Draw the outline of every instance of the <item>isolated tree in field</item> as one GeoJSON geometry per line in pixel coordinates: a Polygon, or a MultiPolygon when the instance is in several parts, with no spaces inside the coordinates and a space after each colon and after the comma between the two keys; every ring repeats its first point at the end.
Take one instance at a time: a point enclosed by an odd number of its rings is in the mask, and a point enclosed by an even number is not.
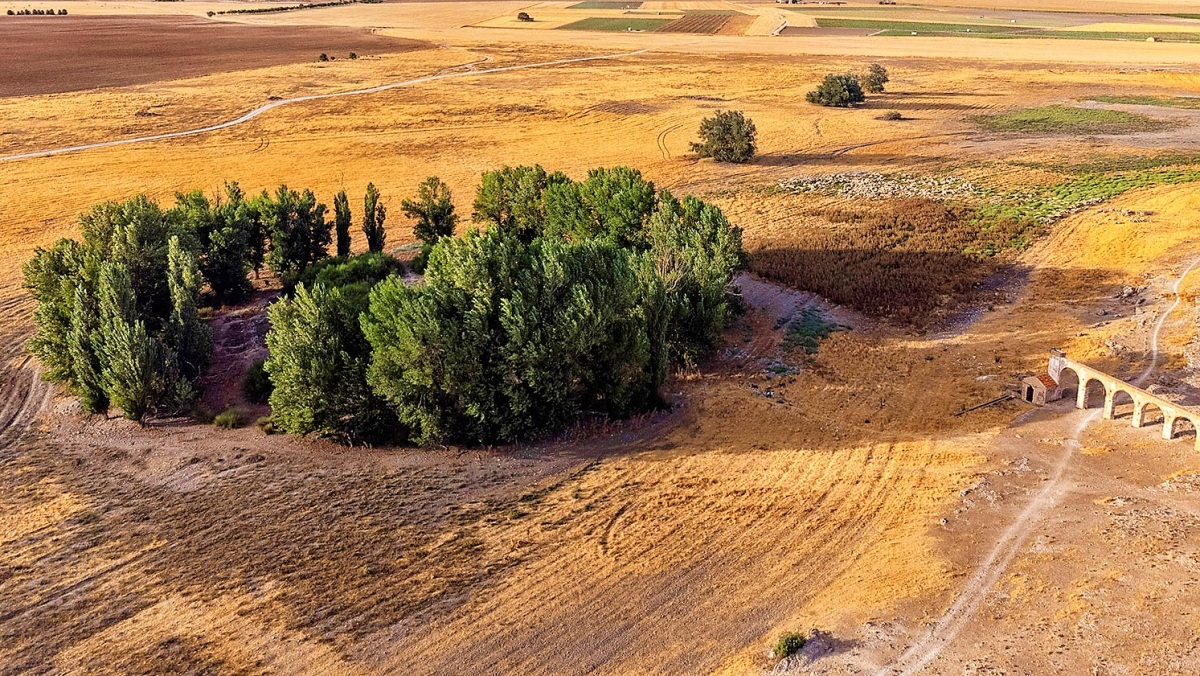
{"type": "Polygon", "coordinates": [[[336,241],[336,255],[343,258],[349,256],[351,245],[351,237],[350,230],[352,223],[352,216],[346,192],[342,190],[337,193],[334,198],[334,206],[336,241]]]}
{"type": "Polygon", "coordinates": [[[525,22],[532,22],[535,20],[527,13],[522,11],[518,13],[517,17],[518,21],[525,22]]]}
{"type": "Polygon", "coordinates": [[[850,74],[827,74],[822,82],[816,89],[809,92],[806,96],[807,102],[830,107],[846,107],[863,102],[865,98],[862,87],[857,76],[850,74]]]}
{"type": "Polygon", "coordinates": [[[754,123],[739,111],[718,111],[715,115],[702,121],[699,131],[702,141],[692,143],[690,148],[701,157],[710,157],[719,162],[744,163],[750,160],[756,151],[756,129],[754,123]]]}
{"type": "Polygon", "coordinates": [[[402,210],[405,215],[415,221],[413,231],[415,236],[422,241],[422,251],[411,264],[415,272],[423,272],[429,254],[435,244],[443,237],[452,236],[458,219],[449,187],[436,176],[430,176],[419,187],[416,199],[405,199],[402,203],[402,210]]]}
{"type": "Polygon", "coordinates": [[[867,72],[861,76],[861,86],[866,93],[880,93],[884,92],[884,86],[889,80],[888,72],[885,67],[877,63],[872,63],[868,68],[867,72]]]}
{"type": "Polygon", "coordinates": [[[368,183],[364,201],[363,231],[366,238],[369,252],[381,252],[385,245],[386,236],[384,225],[386,214],[386,209],[380,202],[380,193],[373,183],[368,183]]]}
{"type": "Polygon", "coordinates": [[[570,182],[568,178],[560,172],[549,174],[540,165],[503,168],[483,173],[473,206],[472,220],[479,223],[492,224],[514,233],[522,242],[529,243],[544,231],[546,217],[545,194],[549,186],[570,182]]]}
{"type": "Polygon", "coordinates": [[[331,237],[330,226],[325,219],[326,205],[317,202],[310,189],[300,193],[282,185],[277,189],[274,199],[265,193],[258,200],[257,210],[269,235],[270,249],[267,255],[267,263],[277,275],[296,278],[310,265],[327,256],[331,237]]]}

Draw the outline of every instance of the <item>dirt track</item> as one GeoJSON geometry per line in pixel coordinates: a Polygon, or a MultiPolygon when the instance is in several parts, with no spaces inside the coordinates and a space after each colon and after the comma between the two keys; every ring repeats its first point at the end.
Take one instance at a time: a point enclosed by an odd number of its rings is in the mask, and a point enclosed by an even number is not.
{"type": "Polygon", "coordinates": [[[0,79],[0,97],[57,93],[96,88],[124,86],[245,69],[316,60],[321,52],[344,59],[351,51],[361,55],[403,52],[430,47],[418,41],[377,35],[364,29],[323,26],[264,26],[212,21],[199,18],[158,16],[114,17],[68,15],[59,17],[21,16],[0,16],[0,53],[5,54],[4,77],[0,79]]]}

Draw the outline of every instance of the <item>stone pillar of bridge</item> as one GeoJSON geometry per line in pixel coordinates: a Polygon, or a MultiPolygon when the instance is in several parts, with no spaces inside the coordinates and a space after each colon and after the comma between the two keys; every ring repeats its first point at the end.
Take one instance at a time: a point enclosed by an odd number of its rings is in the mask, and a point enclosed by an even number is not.
{"type": "Polygon", "coordinates": [[[1175,419],[1175,417],[1169,414],[1164,409],[1163,416],[1162,438],[1169,440],[1173,437],[1173,430],[1175,419]]]}
{"type": "Polygon", "coordinates": [[[1109,420],[1114,419],[1114,410],[1115,390],[1107,385],[1105,387],[1105,398],[1103,406],[1103,411],[1102,415],[1104,419],[1109,420]]]}
{"type": "Polygon", "coordinates": [[[1146,402],[1137,397],[1134,402],[1134,407],[1131,424],[1135,428],[1141,428],[1144,424],[1144,411],[1146,402]]]}
{"type": "Polygon", "coordinates": [[[1076,407],[1079,409],[1086,409],[1087,386],[1088,382],[1084,375],[1080,374],[1077,395],[1076,407]]]}

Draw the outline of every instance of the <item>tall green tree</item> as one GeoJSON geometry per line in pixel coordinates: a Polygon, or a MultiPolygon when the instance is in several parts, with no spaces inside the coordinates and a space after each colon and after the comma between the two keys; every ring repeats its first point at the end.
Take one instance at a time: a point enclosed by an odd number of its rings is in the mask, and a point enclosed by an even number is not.
{"type": "Polygon", "coordinates": [[[411,262],[414,271],[420,273],[424,271],[428,257],[434,245],[443,237],[452,236],[458,219],[449,187],[436,176],[430,176],[419,187],[416,199],[405,199],[402,203],[402,211],[408,217],[414,220],[414,234],[422,243],[421,253],[411,262]]]}
{"type": "Polygon", "coordinates": [[[168,283],[172,308],[166,336],[168,344],[174,351],[180,376],[190,383],[200,377],[209,365],[213,347],[211,331],[199,318],[197,311],[202,279],[195,256],[181,245],[178,237],[172,237],[169,242],[168,257],[168,283]]]}
{"type": "Polygon", "coordinates": [[[402,200],[402,212],[414,221],[413,233],[418,239],[427,244],[434,244],[443,237],[452,236],[458,219],[449,187],[436,176],[430,176],[420,184],[416,198],[402,200]]]}
{"type": "Polygon", "coordinates": [[[71,389],[80,399],[83,409],[89,413],[107,413],[110,402],[103,377],[103,366],[99,349],[100,327],[96,296],[85,284],[75,287],[73,309],[67,348],[72,362],[71,389]]]}
{"type": "Polygon", "coordinates": [[[371,357],[359,323],[359,314],[366,309],[368,288],[364,283],[336,289],[317,286],[310,290],[301,284],[292,299],[282,299],[271,306],[268,313],[271,327],[267,340],[270,356],[265,365],[273,386],[270,398],[275,424],[289,433],[325,436],[352,443],[377,439],[393,424],[394,418],[381,399],[372,392],[366,381],[366,371],[371,357]]]}
{"type": "Polygon", "coordinates": [[[367,243],[369,252],[383,252],[386,240],[385,222],[386,216],[386,209],[380,202],[380,193],[373,183],[369,182],[364,199],[364,209],[363,230],[367,243]]]}
{"type": "Polygon", "coordinates": [[[163,371],[164,357],[160,342],[147,331],[146,321],[140,320],[134,295],[132,277],[126,265],[118,261],[107,261],[100,266],[98,293],[99,297],[100,333],[102,340],[101,364],[105,391],[113,404],[120,408],[125,418],[141,421],[164,390],[163,371]]]}
{"type": "Polygon", "coordinates": [[[491,224],[512,232],[522,241],[528,243],[543,232],[546,218],[545,193],[549,186],[570,182],[564,174],[557,172],[549,175],[541,165],[503,168],[483,173],[474,202],[472,220],[479,223],[491,224]]]}
{"type": "Polygon", "coordinates": [[[295,278],[316,261],[328,256],[328,247],[331,241],[331,229],[325,218],[327,207],[318,202],[310,189],[301,193],[281,185],[277,190],[273,200],[265,194],[259,199],[258,210],[270,235],[270,249],[266,259],[273,272],[281,276],[295,278]]]}
{"type": "Polygon", "coordinates": [[[548,187],[545,194],[546,214],[545,234],[550,235],[562,235],[574,241],[596,238],[605,238],[624,247],[640,248],[645,246],[643,231],[645,223],[657,206],[655,184],[643,178],[639,170],[620,166],[611,168],[598,168],[590,170],[583,181],[559,183],[548,187]]]}
{"type": "Polygon", "coordinates": [[[252,250],[259,232],[251,210],[238,183],[226,183],[224,200],[217,198],[211,201],[200,191],[176,194],[176,205],[171,213],[181,228],[181,233],[196,251],[199,268],[212,293],[214,301],[218,304],[240,301],[248,296],[252,289],[249,279],[254,257],[252,250]]]}
{"type": "Polygon", "coordinates": [[[334,202],[336,241],[336,255],[343,258],[350,255],[351,245],[351,235],[352,217],[347,194],[343,189],[335,195],[334,202]]]}

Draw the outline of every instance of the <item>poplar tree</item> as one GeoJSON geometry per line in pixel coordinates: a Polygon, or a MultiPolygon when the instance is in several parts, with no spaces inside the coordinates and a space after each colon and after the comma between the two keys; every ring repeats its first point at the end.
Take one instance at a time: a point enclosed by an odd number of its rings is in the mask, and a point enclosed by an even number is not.
{"type": "Polygon", "coordinates": [[[386,236],[384,226],[386,215],[386,208],[379,202],[380,193],[373,183],[369,182],[364,199],[364,207],[363,230],[367,243],[369,252],[381,252],[385,245],[386,236]]]}
{"type": "Polygon", "coordinates": [[[341,257],[346,257],[350,255],[351,241],[350,229],[352,224],[352,216],[346,192],[342,190],[335,195],[334,202],[336,241],[336,256],[341,257]]]}

